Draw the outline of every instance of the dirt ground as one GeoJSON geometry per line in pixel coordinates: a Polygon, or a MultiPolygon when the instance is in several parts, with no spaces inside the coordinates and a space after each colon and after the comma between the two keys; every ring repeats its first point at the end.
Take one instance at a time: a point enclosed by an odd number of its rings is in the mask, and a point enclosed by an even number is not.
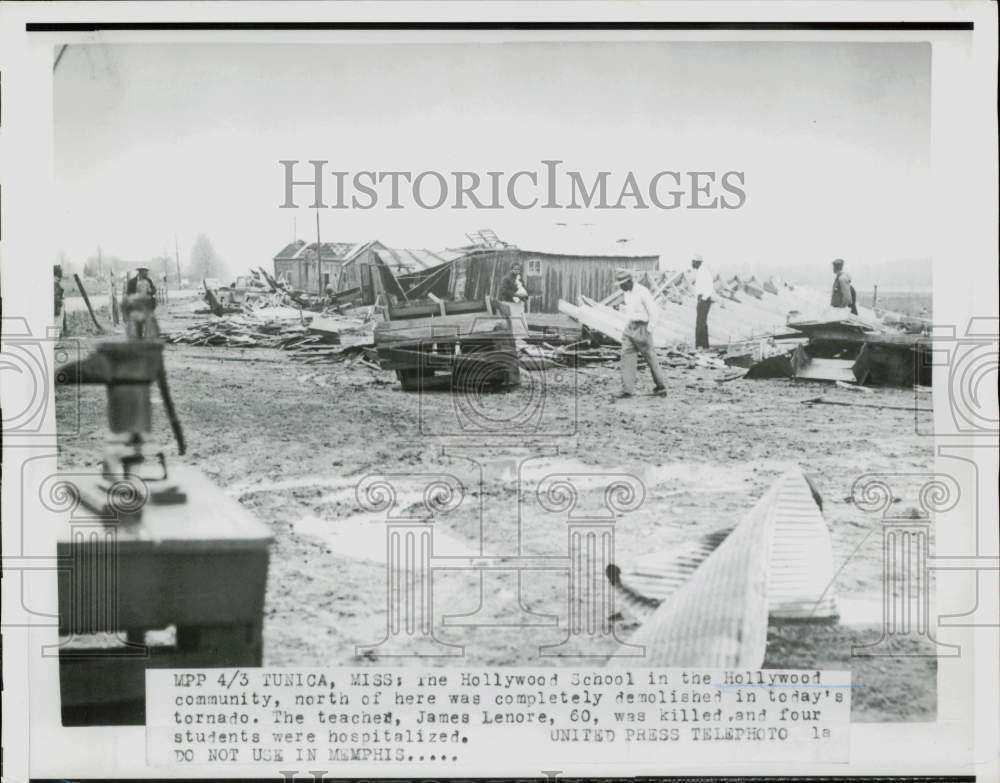
{"type": "MultiPolygon", "coordinates": [[[[931,439],[916,434],[913,390],[853,391],[785,380],[719,382],[733,371],[674,368],[667,372],[668,396],[609,402],[620,383],[615,365],[525,374],[521,389],[478,397],[402,392],[394,375],[356,365],[300,365],[279,350],[167,346],[169,383],[188,441],[188,455],[171,459],[194,465],[270,527],[273,534],[264,628],[265,664],[283,666],[358,663],[378,659],[372,652],[356,657],[356,646],[374,645],[386,636],[385,512],[362,509],[354,487],[368,473],[456,475],[468,492],[465,502],[435,523],[435,554],[477,554],[491,554],[565,554],[567,537],[564,514],[545,512],[533,490],[550,473],[610,473],[634,476],[644,488],[645,502],[617,520],[614,544],[618,563],[736,522],[784,471],[797,465],[811,477],[824,499],[824,514],[832,532],[838,600],[860,607],[850,625],[771,628],[765,667],[852,669],[854,720],[933,721],[936,708],[936,663],[919,644],[896,657],[853,657],[851,649],[879,639],[882,562],[878,518],[858,510],[850,501],[852,483],[868,471],[918,472],[932,469],[931,439]],[[894,407],[884,408],[803,404],[818,397],[894,407]],[[518,475],[526,498],[517,526],[518,475]]],[[[465,647],[465,656],[395,660],[408,665],[558,665],[566,661],[538,656],[538,648],[565,638],[566,572],[526,571],[520,586],[520,613],[516,578],[449,571],[434,575],[435,634],[442,642],[465,647]],[[518,622],[522,625],[445,626],[441,617],[475,612],[481,601],[494,622],[518,622]],[[559,626],[531,626],[547,616],[558,616],[559,626]]],[[[57,391],[61,465],[78,467],[98,461],[107,424],[103,388],[57,391]]],[[[176,453],[155,391],[155,438],[176,453]]],[[[413,478],[400,478],[402,508],[420,497],[413,478]]],[[[599,479],[588,479],[583,505],[600,502],[599,479]]],[[[623,609],[617,631],[625,639],[634,623],[623,609]]],[[[84,351],[96,338],[80,337],[84,351]]]]}

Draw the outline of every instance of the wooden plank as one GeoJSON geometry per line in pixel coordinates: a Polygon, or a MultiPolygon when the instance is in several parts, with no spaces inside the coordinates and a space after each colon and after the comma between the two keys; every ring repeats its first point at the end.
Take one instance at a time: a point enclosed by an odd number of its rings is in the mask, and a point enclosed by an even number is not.
{"type": "Polygon", "coordinates": [[[74,274],[74,279],[86,306],[92,320],[98,332],[103,334],[105,331],[101,324],[98,321],[95,314],[88,295],[78,274],[74,274]]]}
{"type": "Polygon", "coordinates": [[[440,316],[446,316],[447,313],[444,300],[443,300],[432,293],[428,293],[428,298],[433,302],[437,304],[439,309],[440,316]]]}
{"type": "Polygon", "coordinates": [[[405,343],[433,342],[437,340],[496,333],[500,336],[510,333],[509,320],[501,316],[490,316],[484,313],[450,315],[410,320],[381,322],[375,326],[374,339],[377,347],[405,343]]]}
{"type": "Polygon", "coordinates": [[[794,377],[801,380],[813,380],[836,381],[855,383],[856,379],[853,368],[854,360],[818,358],[813,357],[796,369],[794,377]]]}
{"type": "MultiPolygon", "coordinates": [[[[141,521],[134,523],[118,523],[114,525],[118,546],[123,550],[162,552],[169,549],[182,552],[201,551],[217,551],[227,548],[264,550],[271,540],[271,531],[241,505],[213,484],[201,471],[186,465],[171,465],[167,484],[177,484],[187,494],[188,502],[169,505],[145,505],[141,521]]],[[[99,468],[88,474],[64,474],[66,481],[95,493],[106,494],[109,483],[99,476],[99,468]]],[[[72,519],[67,518],[58,530],[58,541],[64,544],[70,541],[72,519]]]]}

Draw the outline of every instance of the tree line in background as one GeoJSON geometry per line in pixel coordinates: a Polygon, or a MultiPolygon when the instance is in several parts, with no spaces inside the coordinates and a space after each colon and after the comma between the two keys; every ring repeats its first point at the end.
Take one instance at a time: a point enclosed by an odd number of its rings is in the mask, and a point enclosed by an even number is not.
{"type": "MultiPolygon", "coordinates": [[[[147,266],[154,280],[159,280],[166,274],[168,285],[178,285],[177,260],[174,255],[166,254],[139,261],[127,261],[113,254],[97,253],[88,257],[83,263],[81,267],[77,267],[65,252],[59,252],[56,263],[61,267],[64,280],[72,278],[73,274],[80,274],[85,278],[106,278],[110,272],[120,275],[127,271],[132,272],[140,265],[147,266]]],[[[227,266],[219,256],[207,235],[199,233],[189,253],[187,262],[181,272],[183,278],[192,286],[200,285],[203,278],[216,278],[223,281],[228,273],[227,266]]]]}

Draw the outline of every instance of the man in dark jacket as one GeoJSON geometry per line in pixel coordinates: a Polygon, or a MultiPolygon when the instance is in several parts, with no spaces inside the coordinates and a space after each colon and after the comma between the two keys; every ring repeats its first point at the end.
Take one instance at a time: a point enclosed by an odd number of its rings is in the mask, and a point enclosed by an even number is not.
{"type": "Polygon", "coordinates": [[[521,268],[518,264],[514,264],[507,275],[502,279],[500,291],[500,299],[502,302],[519,304],[523,305],[527,297],[527,292],[523,285],[521,268]]]}
{"type": "Polygon", "coordinates": [[[528,334],[525,318],[525,304],[528,298],[528,293],[523,283],[521,275],[521,268],[518,264],[514,264],[509,273],[502,280],[500,291],[500,301],[506,305],[511,320],[512,332],[517,340],[522,341],[528,334]]]}
{"type": "Polygon", "coordinates": [[[151,299],[155,301],[156,293],[156,288],[152,281],[148,275],[149,270],[145,267],[138,267],[136,277],[130,279],[127,284],[126,290],[126,294],[144,294],[151,299]]]}

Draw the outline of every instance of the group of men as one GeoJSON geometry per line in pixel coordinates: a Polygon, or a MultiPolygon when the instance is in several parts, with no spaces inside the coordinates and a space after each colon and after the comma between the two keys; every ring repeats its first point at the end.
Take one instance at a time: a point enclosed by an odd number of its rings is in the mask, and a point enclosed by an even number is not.
{"type": "MultiPolygon", "coordinates": [[[[622,389],[612,399],[627,399],[636,395],[637,358],[642,355],[650,370],[654,383],[653,396],[666,397],[666,390],[655,349],[653,331],[660,311],[648,289],[634,280],[631,272],[622,269],[615,280],[623,292],[624,302],[621,311],[629,318],[622,336],[621,365],[622,389]]],[[[695,272],[694,291],[696,298],[695,346],[697,350],[709,350],[708,315],[716,294],[714,277],[700,254],[694,254],[690,265],[695,272]]],[[[856,292],[844,267],[844,260],[837,258],[832,263],[834,279],[831,301],[831,307],[849,309],[853,315],[858,315],[856,292]]]]}
{"type": "MultiPolygon", "coordinates": [[[[667,391],[656,353],[653,334],[660,310],[648,288],[634,280],[632,272],[623,269],[616,274],[616,282],[623,293],[623,303],[620,310],[627,318],[621,341],[621,365],[622,389],[612,399],[626,399],[636,396],[638,357],[642,357],[649,367],[654,383],[652,395],[665,398],[667,391]]],[[[690,262],[695,274],[693,289],[696,297],[695,348],[700,351],[709,349],[708,315],[717,295],[714,276],[700,254],[695,254],[690,262]]],[[[516,337],[522,338],[526,331],[524,319],[525,304],[530,296],[523,283],[521,265],[515,264],[501,283],[500,299],[507,306],[516,337]]],[[[834,280],[831,301],[831,307],[849,309],[852,314],[857,315],[856,293],[849,276],[844,270],[844,260],[838,258],[833,261],[834,280]]]]}

